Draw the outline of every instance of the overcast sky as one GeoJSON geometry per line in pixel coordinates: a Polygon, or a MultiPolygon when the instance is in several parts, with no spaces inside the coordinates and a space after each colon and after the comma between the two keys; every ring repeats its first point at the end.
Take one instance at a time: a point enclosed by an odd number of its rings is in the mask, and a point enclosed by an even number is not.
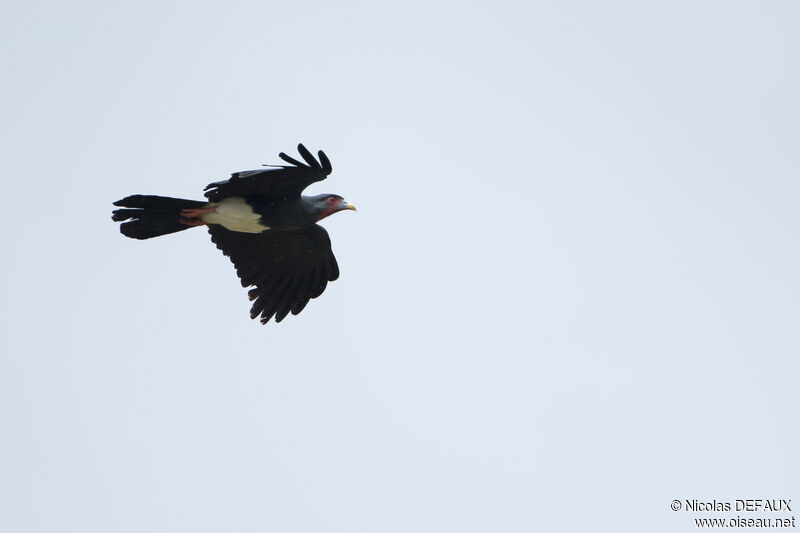
{"type": "Polygon", "coordinates": [[[0,532],[373,532],[691,531],[696,517],[787,517],[793,514],[672,512],[671,500],[800,499],[798,356],[800,352],[799,7],[795,2],[361,2],[9,1],[0,22],[3,259],[0,376],[0,532]],[[298,141],[329,154],[335,172],[308,193],[338,193],[359,207],[325,220],[342,275],[299,316],[265,326],[248,319],[249,303],[232,267],[201,228],[142,242],[126,239],[110,219],[111,202],[133,193],[200,198],[206,184],[294,153],[298,141]]]}

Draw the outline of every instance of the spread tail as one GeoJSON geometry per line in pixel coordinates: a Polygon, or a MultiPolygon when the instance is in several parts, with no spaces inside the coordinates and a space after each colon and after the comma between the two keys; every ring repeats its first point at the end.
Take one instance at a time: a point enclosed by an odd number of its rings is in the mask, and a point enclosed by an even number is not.
{"type": "Polygon", "coordinates": [[[195,226],[181,221],[181,210],[201,208],[207,205],[207,202],[150,195],[132,195],[115,202],[113,205],[126,209],[113,210],[112,220],[119,222],[126,221],[120,227],[121,233],[131,238],[140,239],[146,239],[185,230],[195,226]]]}

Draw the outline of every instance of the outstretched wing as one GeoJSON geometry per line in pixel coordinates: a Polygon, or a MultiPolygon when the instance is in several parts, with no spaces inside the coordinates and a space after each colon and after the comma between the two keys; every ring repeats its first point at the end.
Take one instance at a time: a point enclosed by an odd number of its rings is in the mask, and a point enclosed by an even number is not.
{"type": "Polygon", "coordinates": [[[329,282],[337,279],[339,275],[338,265],[331,249],[330,239],[325,229],[318,225],[291,231],[267,231],[257,234],[230,231],[219,225],[208,225],[212,241],[233,262],[243,287],[254,286],[249,292],[250,300],[255,300],[251,309],[251,318],[261,317],[261,323],[266,324],[273,316],[278,323],[290,312],[295,315],[302,311],[310,299],[321,295],[329,282]]]}
{"type": "Polygon", "coordinates": [[[305,163],[299,161],[281,152],[278,157],[290,165],[285,165],[262,169],[238,172],[234,173],[230,179],[209,184],[206,188],[205,196],[211,201],[215,202],[227,197],[234,196],[261,195],[267,197],[294,199],[299,197],[302,191],[312,183],[325,179],[332,171],[332,165],[323,151],[318,151],[319,161],[300,143],[297,148],[305,163]]]}

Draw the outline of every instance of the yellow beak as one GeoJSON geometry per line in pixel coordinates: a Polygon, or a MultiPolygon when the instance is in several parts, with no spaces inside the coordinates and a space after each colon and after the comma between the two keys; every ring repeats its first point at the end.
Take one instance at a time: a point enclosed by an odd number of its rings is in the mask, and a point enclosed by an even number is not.
{"type": "Polygon", "coordinates": [[[346,202],[346,209],[353,210],[353,211],[357,211],[356,207],[353,204],[346,202]]]}

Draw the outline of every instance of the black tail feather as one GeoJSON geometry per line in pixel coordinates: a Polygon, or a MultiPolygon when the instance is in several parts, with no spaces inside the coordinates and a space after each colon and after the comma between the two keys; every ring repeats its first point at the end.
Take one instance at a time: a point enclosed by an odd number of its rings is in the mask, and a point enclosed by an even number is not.
{"type": "Polygon", "coordinates": [[[112,204],[121,207],[149,209],[174,209],[197,208],[204,206],[207,202],[152,195],[132,195],[117,201],[112,204]]]}
{"type": "Polygon", "coordinates": [[[181,222],[181,209],[200,208],[208,204],[206,202],[150,195],[133,195],[117,201],[113,205],[126,208],[112,211],[112,220],[119,222],[129,220],[120,225],[120,232],[129,237],[137,239],[146,239],[177,232],[194,227],[181,222]]]}

